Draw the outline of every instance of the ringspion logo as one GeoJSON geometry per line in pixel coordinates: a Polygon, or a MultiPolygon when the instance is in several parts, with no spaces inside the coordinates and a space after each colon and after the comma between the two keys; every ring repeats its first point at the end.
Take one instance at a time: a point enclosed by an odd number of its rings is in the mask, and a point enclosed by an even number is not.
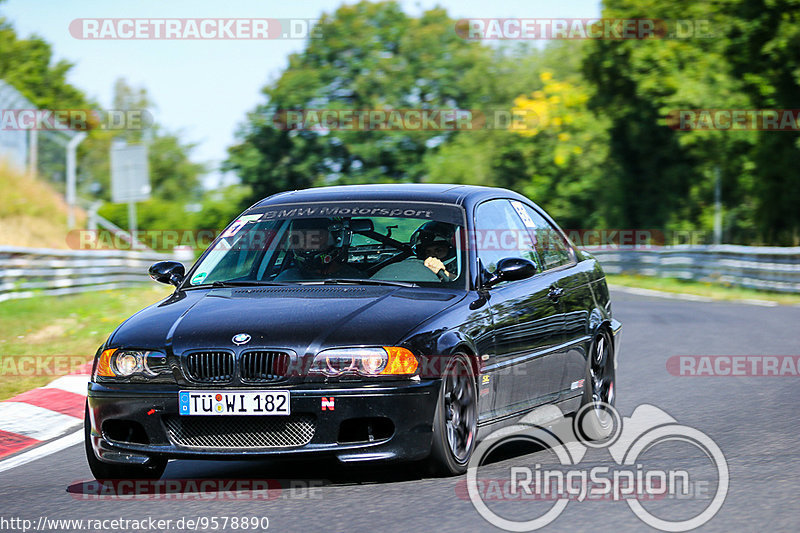
{"type": "MultiPolygon", "coordinates": [[[[624,503],[644,524],[663,531],[680,532],[697,528],[711,520],[721,508],[727,496],[730,481],[727,461],[721,449],[710,437],[698,429],[683,425],[660,408],[645,404],[638,406],[630,417],[623,418],[612,406],[604,403],[593,403],[585,406],[573,417],[567,417],[554,405],[535,410],[514,425],[493,432],[478,445],[468,465],[466,484],[466,494],[482,518],[497,528],[518,532],[539,530],[555,521],[572,502],[603,501],[624,503]],[[502,445],[515,442],[534,446],[549,453],[555,460],[544,462],[539,454],[527,454],[513,459],[511,468],[499,467],[508,477],[497,478],[497,465],[491,465],[492,478],[480,478],[480,471],[489,456],[502,445]],[[614,461],[610,466],[580,463],[590,449],[605,449],[614,461]],[[525,518],[507,516],[513,505],[497,505],[497,502],[521,502],[525,507],[525,518]],[[585,437],[598,431],[594,416],[603,417],[604,435],[599,440],[585,437]],[[681,447],[666,465],[655,450],[673,449],[681,447]],[[675,501],[681,501],[680,511],[676,512],[675,501]]],[[[456,485],[456,496],[464,497],[463,487],[456,485]]]]}

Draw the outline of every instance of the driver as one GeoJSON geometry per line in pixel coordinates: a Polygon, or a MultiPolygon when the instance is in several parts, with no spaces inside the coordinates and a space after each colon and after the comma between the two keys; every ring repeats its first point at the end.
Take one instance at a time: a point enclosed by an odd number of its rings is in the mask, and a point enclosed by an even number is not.
{"type": "Polygon", "coordinates": [[[386,266],[372,277],[376,279],[408,281],[440,281],[445,282],[453,280],[458,277],[455,247],[453,244],[454,240],[455,227],[451,224],[435,221],[431,221],[424,224],[412,234],[410,242],[414,255],[402,261],[386,266]]]}
{"type": "Polygon", "coordinates": [[[326,218],[322,219],[297,219],[292,221],[290,230],[287,234],[286,248],[294,254],[295,262],[294,266],[283,271],[275,277],[275,281],[295,281],[334,278],[344,279],[365,277],[359,270],[347,264],[347,251],[350,239],[350,233],[343,223],[326,218]]]}
{"type": "Polygon", "coordinates": [[[449,281],[457,278],[457,272],[454,271],[456,254],[453,244],[454,229],[452,225],[435,221],[424,224],[411,237],[412,248],[418,259],[423,260],[423,264],[443,281],[449,281]]]}

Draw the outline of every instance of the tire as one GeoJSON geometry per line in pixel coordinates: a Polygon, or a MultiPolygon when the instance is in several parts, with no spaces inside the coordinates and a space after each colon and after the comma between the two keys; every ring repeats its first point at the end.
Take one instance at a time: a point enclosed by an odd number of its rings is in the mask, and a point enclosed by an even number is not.
{"type": "Polygon", "coordinates": [[[87,404],[85,410],[84,424],[85,446],[86,457],[91,471],[96,480],[143,479],[154,480],[160,478],[165,470],[167,465],[167,459],[161,458],[151,457],[150,466],[143,466],[119,464],[107,463],[100,461],[96,456],[91,444],[91,424],[87,404]]]}
{"type": "Polygon", "coordinates": [[[429,469],[433,474],[446,476],[462,474],[466,472],[469,461],[475,448],[477,429],[477,384],[471,362],[465,354],[457,353],[450,360],[443,375],[433,422],[432,448],[429,463],[429,469]]]}
{"type": "Polygon", "coordinates": [[[613,350],[609,333],[602,329],[594,338],[587,359],[585,379],[581,406],[576,415],[575,425],[580,437],[590,441],[598,441],[606,439],[614,432],[615,426],[614,416],[609,411],[608,406],[614,407],[616,389],[613,350]]]}

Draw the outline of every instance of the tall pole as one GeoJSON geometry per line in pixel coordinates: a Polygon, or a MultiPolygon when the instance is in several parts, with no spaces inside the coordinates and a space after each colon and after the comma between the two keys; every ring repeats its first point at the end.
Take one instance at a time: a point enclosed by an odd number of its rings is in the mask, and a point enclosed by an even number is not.
{"type": "Polygon", "coordinates": [[[28,176],[35,179],[37,175],[38,159],[38,130],[32,127],[29,131],[28,141],[29,145],[28,156],[28,176]]]}
{"type": "Polygon", "coordinates": [[[136,248],[137,240],[135,236],[137,229],[137,225],[136,206],[134,201],[128,201],[128,222],[131,239],[132,248],[136,248]]]}
{"type": "Polygon", "coordinates": [[[722,217],[721,194],[721,189],[720,170],[717,165],[715,168],[715,190],[714,195],[715,201],[714,228],[714,244],[717,245],[721,244],[722,236],[722,217]]]}
{"type": "Polygon", "coordinates": [[[67,144],[67,148],[66,191],[66,199],[68,206],[68,229],[74,229],[75,225],[75,213],[74,213],[76,201],[76,156],[77,146],[84,140],[87,135],[85,132],[78,132],[67,144]]]}

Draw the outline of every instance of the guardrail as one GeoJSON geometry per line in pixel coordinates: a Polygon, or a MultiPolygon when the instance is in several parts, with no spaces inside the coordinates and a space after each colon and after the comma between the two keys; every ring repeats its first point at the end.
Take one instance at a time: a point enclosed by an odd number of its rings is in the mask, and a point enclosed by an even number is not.
{"type": "Polygon", "coordinates": [[[674,278],[715,283],[780,292],[800,293],[800,247],[760,247],[729,245],[684,245],[676,246],[638,248],[632,247],[621,247],[610,250],[589,250],[599,261],[607,273],[618,274],[622,273],[674,278]]]}
{"type": "MultiPolygon", "coordinates": [[[[623,247],[605,250],[590,250],[602,265],[605,271],[612,274],[626,273],[657,277],[666,277],[724,284],[772,291],[800,293],[800,247],[758,247],[721,245],[717,246],[623,247]]],[[[87,250],[38,249],[2,246],[0,250],[0,301],[29,297],[39,294],[58,295],[135,286],[148,281],[147,269],[154,262],[172,258],[188,264],[193,259],[184,255],[175,256],[151,251],[87,250]]]]}
{"type": "Polygon", "coordinates": [[[109,250],[73,250],[37,249],[20,247],[0,246],[0,302],[5,300],[30,297],[38,294],[57,295],[70,294],[94,290],[99,290],[138,286],[150,280],[146,270],[154,262],[167,259],[186,260],[186,256],[178,258],[168,254],[153,252],[109,250]]]}

